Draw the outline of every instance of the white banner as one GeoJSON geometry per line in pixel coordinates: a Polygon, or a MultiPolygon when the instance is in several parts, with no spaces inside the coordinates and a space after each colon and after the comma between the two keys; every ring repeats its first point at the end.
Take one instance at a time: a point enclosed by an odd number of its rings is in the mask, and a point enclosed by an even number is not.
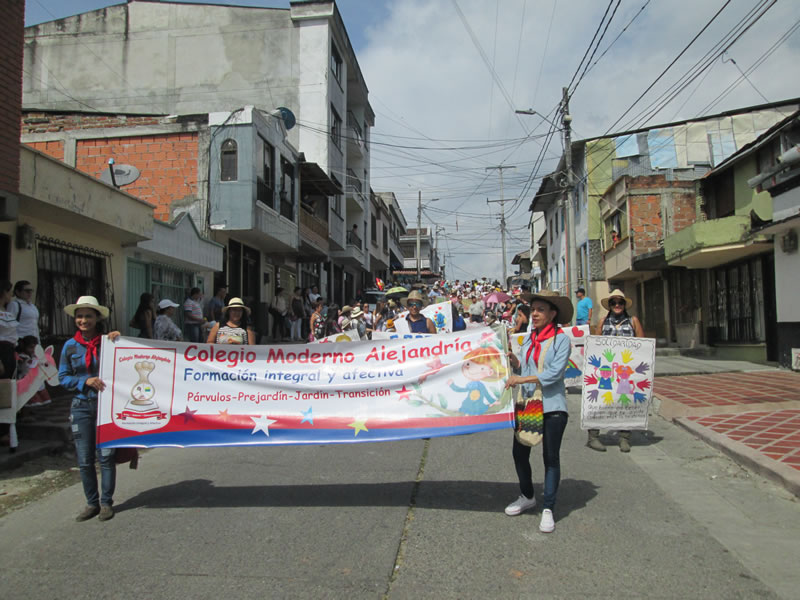
{"type": "Polygon", "coordinates": [[[655,352],[655,340],[650,338],[637,338],[610,336],[589,336],[585,346],[585,358],[581,413],[581,429],[646,429],[652,394],[655,352]]]}
{"type": "Polygon", "coordinates": [[[504,388],[508,372],[504,340],[490,329],[420,338],[280,346],[211,345],[124,338],[102,345],[100,376],[108,385],[100,397],[98,416],[98,444],[102,447],[206,446],[381,441],[464,434],[513,426],[513,408],[510,394],[504,388]]]}

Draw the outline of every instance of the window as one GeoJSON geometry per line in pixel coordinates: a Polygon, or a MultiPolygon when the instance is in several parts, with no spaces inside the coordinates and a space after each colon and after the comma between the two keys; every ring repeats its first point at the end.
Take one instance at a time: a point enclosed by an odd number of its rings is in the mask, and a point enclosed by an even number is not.
{"type": "Polygon", "coordinates": [[[548,229],[549,233],[549,242],[551,246],[553,243],[553,221],[552,217],[549,221],[549,225],[548,229]]]}
{"type": "Polygon", "coordinates": [[[274,190],[275,186],[274,175],[274,158],[275,152],[273,147],[265,140],[259,136],[258,140],[259,144],[259,159],[261,166],[261,171],[257,177],[257,200],[269,207],[275,209],[274,199],[274,190]]]}
{"type": "MultiPolygon", "coordinates": [[[[341,194],[337,194],[331,197],[330,207],[335,214],[341,217],[341,194]]],[[[337,188],[341,189],[341,183],[335,175],[329,174],[331,179],[337,187],[337,188]]]]}
{"type": "Polygon", "coordinates": [[[613,211],[611,215],[607,216],[604,221],[605,229],[605,245],[606,251],[610,250],[618,245],[620,241],[628,237],[627,211],[625,202],[613,211]]]}
{"type": "Polygon", "coordinates": [[[281,175],[280,198],[280,215],[294,222],[294,207],[295,187],[294,168],[293,164],[281,156],[281,175]]]}
{"type": "Polygon", "coordinates": [[[371,240],[372,244],[376,246],[378,245],[377,240],[377,220],[375,215],[371,215],[371,240]]]}
{"type": "Polygon", "coordinates": [[[384,225],[383,228],[383,236],[382,240],[383,244],[383,248],[384,252],[388,252],[388,230],[386,225],[384,225]]]}
{"type": "Polygon", "coordinates": [[[341,149],[342,124],[342,120],[335,108],[331,104],[331,138],[333,142],[337,147],[341,149]]]}
{"type": "Polygon", "coordinates": [[[331,41],[331,70],[337,82],[341,83],[342,79],[342,68],[343,62],[340,54],[333,41],[331,41]]]}
{"type": "Polygon", "coordinates": [[[563,233],[565,229],[566,213],[566,207],[562,207],[561,218],[561,230],[563,233]]]}
{"type": "Polygon", "coordinates": [[[236,181],[238,178],[237,171],[238,167],[237,152],[237,143],[231,139],[227,139],[222,143],[220,165],[221,163],[221,181],[236,181]]]}

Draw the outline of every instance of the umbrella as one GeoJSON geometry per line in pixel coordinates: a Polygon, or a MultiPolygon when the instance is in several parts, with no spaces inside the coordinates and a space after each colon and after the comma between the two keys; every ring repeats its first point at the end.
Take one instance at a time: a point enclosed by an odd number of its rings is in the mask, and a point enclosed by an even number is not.
{"type": "Polygon", "coordinates": [[[407,289],[401,286],[397,286],[389,289],[385,291],[386,297],[395,296],[399,296],[408,294],[409,292],[407,289]]]}
{"type": "Polygon", "coordinates": [[[502,302],[506,302],[511,299],[511,296],[503,292],[492,292],[483,298],[483,301],[487,304],[496,304],[502,302]]]}

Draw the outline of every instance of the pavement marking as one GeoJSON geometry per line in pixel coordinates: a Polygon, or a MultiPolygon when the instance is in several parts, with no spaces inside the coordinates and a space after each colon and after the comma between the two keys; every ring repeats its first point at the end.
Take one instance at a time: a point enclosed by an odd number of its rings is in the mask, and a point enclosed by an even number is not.
{"type": "MultiPolygon", "coordinates": [[[[735,554],[742,564],[749,569],[763,582],[783,598],[796,598],[800,583],[800,571],[797,567],[797,557],[800,552],[800,526],[798,522],[796,505],[787,507],[787,518],[776,522],[765,523],[758,519],[758,514],[744,511],[735,494],[722,495],[703,477],[684,468],[656,445],[635,447],[629,456],[633,462],[646,472],[661,489],[685,511],[707,529],[710,534],[726,548],[735,554]]],[[[766,490],[757,490],[761,493],[768,494],[766,490]]]]}

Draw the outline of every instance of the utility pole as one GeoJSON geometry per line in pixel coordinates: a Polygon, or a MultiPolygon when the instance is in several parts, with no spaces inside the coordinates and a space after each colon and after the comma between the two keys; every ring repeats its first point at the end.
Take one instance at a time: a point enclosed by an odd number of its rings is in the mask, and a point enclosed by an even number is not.
{"type": "Polygon", "coordinates": [[[566,206],[567,224],[567,253],[566,257],[567,295],[571,299],[578,286],[577,281],[575,235],[575,220],[573,196],[573,189],[574,185],[573,178],[571,144],[571,124],[572,118],[569,112],[569,100],[568,87],[563,87],[562,92],[562,118],[564,142],[566,177],[566,186],[563,200],[566,206]]]}
{"type": "Polygon", "coordinates": [[[417,282],[421,282],[421,213],[422,209],[421,198],[421,189],[418,193],[418,211],[417,218],[416,241],[416,262],[417,282]]]}
{"type": "Polygon", "coordinates": [[[503,275],[502,284],[504,288],[507,284],[507,269],[506,246],[506,227],[504,207],[506,199],[504,198],[503,177],[503,171],[506,169],[515,169],[517,166],[505,165],[500,165],[496,166],[486,167],[486,171],[493,170],[499,170],[501,199],[491,201],[487,199],[487,203],[497,202],[501,202],[501,216],[500,220],[501,226],[502,251],[503,265],[503,275]]]}
{"type": "Polygon", "coordinates": [[[438,251],[438,245],[439,235],[440,231],[445,231],[445,226],[436,225],[435,230],[435,242],[434,251],[436,259],[438,269],[441,273],[441,266],[439,263],[440,257],[438,251]]]}

